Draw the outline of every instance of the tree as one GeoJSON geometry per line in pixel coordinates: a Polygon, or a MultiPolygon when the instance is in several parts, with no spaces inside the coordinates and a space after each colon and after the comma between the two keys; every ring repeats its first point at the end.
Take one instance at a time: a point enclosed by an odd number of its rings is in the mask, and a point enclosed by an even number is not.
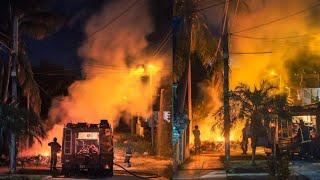
{"type": "MultiPolygon", "coordinates": [[[[177,0],[174,9],[174,16],[181,19],[180,31],[176,31],[177,35],[176,52],[174,52],[174,60],[173,64],[174,72],[174,82],[178,82],[178,99],[177,108],[178,114],[184,113],[186,94],[188,88],[188,93],[189,119],[192,119],[191,114],[192,116],[191,89],[191,71],[192,59],[192,54],[196,54],[201,58],[199,58],[204,67],[207,67],[207,71],[211,73],[215,85],[218,85],[224,82],[224,91],[228,91],[227,83],[228,85],[228,76],[224,74],[229,73],[229,64],[227,58],[227,66],[222,66],[225,64],[221,57],[225,57],[221,55],[220,45],[222,41],[225,49],[229,44],[224,40],[228,39],[229,34],[225,30],[228,25],[227,19],[229,14],[225,13],[222,35],[227,38],[216,40],[213,36],[207,24],[207,20],[205,16],[201,11],[210,7],[202,8],[201,5],[202,1],[198,0],[177,0]]],[[[235,8],[236,12],[240,6],[240,9],[247,9],[247,4],[242,0],[230,2],[231,8],[235,8]]],[[[228,98],[224,96],[225,102],[229,102],[228,98]]],[[[226,1],[226,7],[229,7],[229,1],[226,1]]],[[[229,8],[225,8],[227,13],[229,8]]],[[[230,124],[226,120],[226,125],[230,124]]],[[[229,157],[228,152],[225,156],[229,157]]],[[[230,139],[227,136],[226,139],[230,139]]],[[[226,111],[227,115],[228,111],[226,111]]]]}
{"type": "MultiPolygon", "coordinates": [[[[214,51],[216,47],[216,41],[208,27],[205,15],[198,11],[199,6],[200,2],[197,0],[176,0],[174,8],[174,14],[175,18],[179,19],[179,27],[175,33],[176,41],[176,52],[174,55],[175,57],[173,65],[174,71],[174,82],[179,82],[179,89],[182,93],[179,93],[179,108],[180,114],[184,109],[184,103],[186,95],[187,89],[187,79],[188,75],[189,63],[190,59],[193,58],[192,54],[198,54],[198,60],[200,60],[202,64],[205,64],[212,60],[214,56],[214,51]]],[[[216,64],[212,67],[216,67],[220,64],[216,64]]]]}
{"type": "MultiPolygon", "coordinates": [[[[17,82],[21,86],[24,96],[28,99],[28,103],[34,112],[39,115],[41,108],[41,99],[39,93],[39,89],[37,84],[33,77],[33,74],[30,65],[26,59],[26,53],[25,42],[23,42],[23,35],[39,40],[44,38],[56,31],[59,26],[63,24],[63,18],[55,13],[40,10],[41,1],[36,1],[32,0],[23,2],[15,1],[13,3],[9,0],[7,15],[0,18],[4,19],[0,25],[0,45],[5,48],[8,59],[7,71],[6,79],[2,85],[3,89],[2,103],[8,103],[8,93],[10,77],[11,77],[12,92],[11,101],[18,101],[17,90],[17,82]]],[[[14,131],[10,133],[10,171],[15,173],[16,145],[16,141],[14,131]]],[[[2,131],[0,134],[2,136],[2,131]]]]}
{"type": "MultiPolygon", "coordinates": [[[[0,103],[0,126],[4,134],[14,134],[16,138],[26,137],[26,136],[37,139],[40,143],[42,143],[40,139],[45,137],[46,133],[44,129],[44,124],[41,120],[38,115],[31,110],[24,108],[19,107],[17,103],[13,103],[9,104],[0,103]]],[[[10,138],[10,143],[16,143],[15,139],[10,138]]],[[[17,150],[13,153],[16,155],[17,150]]],[[[16,161],[13,161],[15,166],[16,161]]],[[[10,158],[10,163],[12,163],[12,161],[10,158]]]]}
{"type": "MultiPolygon", "coordinates": [[[[284,118],[288,117],[288,113],[286,112],[287,102],[287,98],[285,94],[276,94],[276,90],[277,88],[270,83],[266,81],[261,81],[259,87],[254,86],[253,90],[247,85],[242,83],[235,87],[235,90],[229,92],[230,99],[231,115],[231,125],[238,120],[245,120],[250,122],[252,149],[252,163],[255,164],[255,152],[256,150],[258,137],[262,136],[266,137],[264,129],[268,127],[270,120],[270,112],[284,118]]],[[[221,107],[215,115],[220,119],[223,119],[223,107],[221,107]]]]}
{"type": "Polygon", "coordinates": [[[16,103],[7,104],[1,103],[0,106],[0,127],[2,127],[4,132],[8,132],[11,131],[19,137],[24,136],[30,136],[35,138],[40,142],[41,142],[41,138],[43,138],[47,135],[44,129],[44,124],[36,113],[26,108],[22,108],[16,103]]]}
{"type": "Polygon", "coordinates": [[[174,50],[173,54],[174,58],[173,63],[173,82],[177,84],[177,101],[175,107],[176,108],[173,115],[177,119],[185,119],[185,104],[187,92],[188,92],[188,118],[190,121],[189,129],[192,125],[192,112],[191,75],[191,68],[193,55],[196,54],[203,65],[207,61],[213,57],[216,42],[208,28],[206,20],[203,14],[199,13],[198,8],[199,0],[176,0],[174,6],[174,19],[178,24],[175,28],[173,32],[174,50]]]}

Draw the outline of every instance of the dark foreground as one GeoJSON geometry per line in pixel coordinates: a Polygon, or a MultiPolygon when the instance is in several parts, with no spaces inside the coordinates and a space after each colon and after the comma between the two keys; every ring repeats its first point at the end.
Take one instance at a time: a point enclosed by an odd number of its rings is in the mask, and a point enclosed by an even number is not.
{"type": "MultiPolygon", "coordinates": [[[[35,168],[21,169],[17,170],[17,173],[13,174],[8,174],[7,172],[7,168],[1,168],[0,173],[0,179],[29,180],[51,179],[111,179],[120,180],[124,179],[133,180],[147,178],[152,177],[156,177],[154,175],[142,172],[129,172],[133,174],[129,174],[127,171],[118,170],[114,171],[114,176],[110,177],[111,176],[97,176],[90,174],[87,172],[82,172],[76,176],[66,178],[62,175],[60,174],[60,170],[53,174],[50,174],[49,170],[48,169],[44,169],[33,167],[35,168]]],[[[163,179],[160,177],[158,177],[154,179],[163,179]]]]}

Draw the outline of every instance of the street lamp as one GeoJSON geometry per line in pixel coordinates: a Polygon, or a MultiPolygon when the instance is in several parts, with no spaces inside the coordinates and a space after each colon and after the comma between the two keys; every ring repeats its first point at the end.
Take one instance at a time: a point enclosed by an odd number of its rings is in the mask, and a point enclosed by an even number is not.
{"type": "Polygon", "coordinates": [[[279,75],[275,70],[271,70],[269,73],[269,77],[270,76],[274,78],[279,78],[279,90],[281,91],[283,87],[282,81],[282,77],[280,73],[279,75]]]}
{"type": "MultiPolygon", "coordinates": [[[[142,78],[147,76],[149,79],[149,101],[151,113],[150,117],[152,117],[153,113],[152,108],[152,103],[153,95],[152,91],[153,83],[153,75],[157,72],[157,68],[155,65],[151,64],[141,64],[143,65],[139,65],[136,69],[134,69],[133,73],[134,75],[142,77],[142,78]]],[[[151,134],[151,141],[152,149],[154,150],[154,130],[155,123],[153,118],[150,118],[151,134]]]]}

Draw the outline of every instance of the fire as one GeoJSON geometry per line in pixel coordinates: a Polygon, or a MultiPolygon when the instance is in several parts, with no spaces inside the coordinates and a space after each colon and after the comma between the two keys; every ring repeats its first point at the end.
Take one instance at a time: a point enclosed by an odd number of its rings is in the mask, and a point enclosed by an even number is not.
{"type": "MultiPolygon", "coordinates": [[[[201,137],[201,141],[216,142],[224,142],[225,138],[224,137],[223,132],[221,127],[216,127],[212,128],[213,124],[215,124],[214,119],[215,118],[206,118],[205,120],[201,120],[197,122],[194,123],[199,126],[199,129],[201,133],[200,139],[201,137]]],[[[231,129],[230,134],[230,141],[236,142],[240,142],[242,139],[242,129],[244,128],[245,122],[243,121],[236,121],[231,129]]],[[[193,135],[192,137],[191,135],[191,143],[193,143],[194,139],[193,135]]]]}
{"type": "MultiPolygon", "coordinates": [[[[53,104],[49,113],[49,119],[55,123],[59,122],[66,123],[71,121],[75,122],[84,121],[91,123],[96,123],[101,119],[108,119],[114,127],[116,126],[120,115],[124,112],[133,115],[138,115],[146,117],[151,114],[151,106],[162,78],[169,74],[165,70],[169,59],[165,55],[154,57],[152,53],[145,53],[145,49],[149,46],[145,37],[153,31],[153,27],[147,6],[139,6],[130,10],[126,16],[122,17],[121,21],[116,21],[111,28],[95,34],[93,38],[88,38],[79,50],[79,55],[84,58],[83,71],[85,75],[85,79],[73,83],[69,88],[69,96],[57,98],[53,104]]],[[[86,26],[86,32],[89,37],[96,29],[104,24],[112,14],[118,14],[121,10],[126,1],[116,1],[107,5],[98,13],[90,18],[86,26]]]]}
{"type": "MultiPolygon", "coordinates": [[[[53,129],[48,132],[48,134],[47,138],[43,139],[41,142],[41,143],[37,141],[34,143],[30,149],[22,150],[24,151],[19,152],[19,157],[35,156],[39,155],[44,156],[50,156],[50,152],[51,150],[49,146],[48,145],[49,142],[52,142],[54,137],[58,138],[58,142],[61,146],[62,142],[62,139],[63,125],[55,125],[53,129]]],[[[58,155],[59,157],[59,154],[58,155]]]]}
{"type": "Polygon", "coordinates": [[[130,115],[137,115],[147,117],[151,114],[151,107],[161,81],[163,77],[169,75],[165,69],[169,66],[169,58],[164,55],[153,56],[153,52],[146,51],[149,42],[146,39],[147,35],[153,32],[153,25],[146,5],[133,7],[121,20],[113,23],[111,27],[97,33],[91,38],[92,33],[96,31],[97,27],[101,27],[115,14],[119,14],[128,1],[116,1],[112,3],[109,3],[98,13],[89,18],[85,28],[88,38],[79,50],[79,55],[84,59],[83,68],[84,79],[75,82],[68,88],[68,96],[58,97],[53,100],[49,113],[48,124],[48,128],[51,129],[48,133],[48,137],[42,141],[42,145],[39,143],[34,144],[32,148],[25,153],[42,154],[46,155],[50,150],[47,144],[52,141],[53,137],[57,137],[60,144],[62,143],[62,130],[65,123],[72,122],[78,122],[97,123],[102,119],[108,119],[113,127],[117,126],[120,115],[124,112],[130,115]]]}
{"type": "MultiPolygon", "coordinates": [[[[246,1],[250,11],[247,12],[243,11],[238,11],[236,20],[233,19],[230,28],[231,35],[230,38],[230,52],[242,52],[245,54],[230,54],[230,88],[232,89],[240,83],[244,83],[252,86],[259,84],[261,80],[266,79],[276,83],[280,86],[285,87],[288,83],[288,70],[285,62],[296,59],[294,58],[302,52],[319,55],[320,50],[318,45],[320,40],[316,14],[312,11],[287,18],[281,21],[278,21],[246,31],[238,32],[237,31],[257,26],[257,25],[274,20],[305,8],[312,6],[315,3],[311,1],[306,2],[298,0],[270,0],[266,3],[259,1],[246,1]],[[270,51],[273,53],[265,54],[250,54],[250,52],[263,52],[270,51]],[[284,37],[295,37],[293,38],[282,38],[284,37]]],[[[216,122],[210,117],[221,105],[221,95],[222,87],[217,87],[212,84],[208,84],[202,83],[201,86],[204,94],[211,98],[205,107],[194,113],[202,114],[205,108],[207,118],[194,118],[193,125],[198,123],[201,133],[201,139],[212,141],[224,141],[222,127],[211,130],[212,125],[216,122]]],[[[231,141],[241,141],[242,129],[245,123],[240,121],[233,125],[233,128],[230,133],[230,137],[231,141]]],[[[203,13],[207,15],[209,23],[216,25],[217,19],[217,15],[215,10],[209,10],[203,13]]]]}

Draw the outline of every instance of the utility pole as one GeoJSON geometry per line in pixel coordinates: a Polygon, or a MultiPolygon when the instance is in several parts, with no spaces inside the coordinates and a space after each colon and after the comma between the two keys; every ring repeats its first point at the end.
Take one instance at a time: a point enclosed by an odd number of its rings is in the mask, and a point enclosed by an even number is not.
{"type": "MultiPolygon", "coordinates": [[[[12,82],[11,83],[12,87],[11,100],[14,104],[15,105],[18,99],[17,94],[17,65],[19,52],[18,51],[18,41],[19,35],[18,37],[19,22],[19,18],[18,16],[14,16],[13,27],[13,53],[12,64],[11,77],[12,82]]],[[[10,130],[10,134],[9,153],[10,163],[9,167],[10,169],[10,173],[14,173],[16,170],[16,138],[15,134],[11,131],[10,130]]]]}
{"type": "Polygon", "coordinates": [[[152,72],[149,71],[148,73],[149,79],[149,99],[151,114],[152,115],[151,120],[151,144],[153,153],[157,152],[155,150],[155,136],[154,138],[155,134],[154,135],[155,120],[153,114],[153,104],[152,97],[153,99],[152,87],[152,85],[153,87],[152,82],[153,84],[152,79],[153,81],[152,76],[152,72]]]}
{"type": "Polygon", "coordinates": [[[163,117],[164,113],[164,89],[161,89],[160,92],[159,114],[158,117],[158,144],[157,142],[158,146],[158,155],[163,155],[164,143],[163,145],[164,140],[162,139],[166,138],[163,133],[164,131],[164,127],[163,129],[164,124],[163,120],[164,121],[163,117]]]}
{"type": "MultiPolygon", "coordinates": [[[[192,132],[193,125],[192,110],[192,85],[191,68],[191,59],[189,56],[188,65],[188,112],[189,122],[190,120],[189,125],[189,137],[191,136],[192,132]]],[[[189,140],[190,142],[190,137],[189,140]]]]}
{"type": "Polygon", "coordinates": [[[190,154],[190,137],[192,133],[192,101],[191,81],[191,56],[190,58],[191,50],[191,45],[192,23],[192,19],[193,9],[194,3],[193,5],[193,0],[187,0],[186,3],[185,17],[186,19],[186,35],[187,41],[186,46],[187,52],[186,59],[188,62],[188,67],[186,70],[187,75],[186,79],[187,81],[187,87],[186,87],[188,95],[188,116],[189,122],[187,131],[186,142],[186,146],[185,157],[188,158],[190,154]]]}
{"type": "Polygon", "coordinates": [[[229,39],[228,24],[229,26],[228,17],[228,11],[230,0],[226,0],[225,9],[225,14],[223,27],[222,36],[223,59],[224,69],[224,77],[223,88],[224,116],[224,129],[225,135],[224,133],[225,139],[225,156],[227,163],[230,159],[230,129],[231,123],[230,118],[230,114],[229,93],[229,39]]]}

